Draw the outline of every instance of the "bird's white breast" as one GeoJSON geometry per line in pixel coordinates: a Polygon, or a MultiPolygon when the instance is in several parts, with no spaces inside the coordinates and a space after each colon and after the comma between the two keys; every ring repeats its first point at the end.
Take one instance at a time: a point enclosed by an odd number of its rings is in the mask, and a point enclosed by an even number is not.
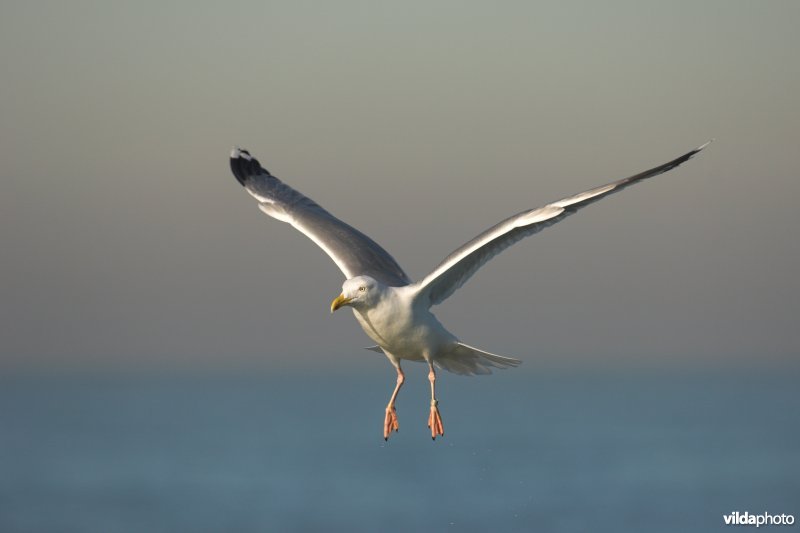
{"type": "Polygon", "coordinates": [[[388,287],[383,296],[376,305],[367,309],[354,309],[354,314],[364,330],[371,339],[391,354],[404,359],[419,360],[427,356],[434,357],[440,346],[446,343],[454,341],[455,337],[446,330],[428,309],[414,308],[413,301],[403,288],[388,287]]]}

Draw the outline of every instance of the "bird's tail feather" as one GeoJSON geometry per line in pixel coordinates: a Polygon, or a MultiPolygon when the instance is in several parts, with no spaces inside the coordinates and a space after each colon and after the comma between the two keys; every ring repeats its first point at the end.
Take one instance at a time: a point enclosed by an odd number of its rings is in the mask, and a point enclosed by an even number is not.
{"type": "Polygon", "coordinates": [[[462,343],[456,342],[446,349],[440,352],[434,360],[434,364],[438,367],[451,372],[462,375],[477,375],[492,374],[491,368],[505,368],[518,366],[522,362],[516,359],[492,354],[475,348],[462,343]]]}

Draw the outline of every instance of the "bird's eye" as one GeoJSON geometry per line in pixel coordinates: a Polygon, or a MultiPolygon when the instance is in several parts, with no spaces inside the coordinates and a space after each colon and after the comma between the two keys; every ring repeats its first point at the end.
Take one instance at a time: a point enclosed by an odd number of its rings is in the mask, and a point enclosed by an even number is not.
{"type": "Polygon", "coordinates": [[[360,286],[358,290],[362,292],[366,290],[366,287],[364,286],[360,286]]]}

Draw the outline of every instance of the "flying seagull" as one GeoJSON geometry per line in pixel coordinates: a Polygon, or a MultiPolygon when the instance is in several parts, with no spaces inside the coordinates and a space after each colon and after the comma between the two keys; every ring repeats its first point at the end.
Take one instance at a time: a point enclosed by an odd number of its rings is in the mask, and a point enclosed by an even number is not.
{"type": "Polygon", "coordinates": [[[521,360],[488,353],[463,343],[440,323],[430,309],[448,298],[488,261],[511,245],[556,223],[586,206],[639,181],[667,172],[688,160],[707,146],[709,142],[671,161],[646,171],[510,217],[485,231],[450,254],[429,275],[414,283],[390,254],[366,235],[334,216],[315,202],[273,176],[246,150],[236,147],[231,152],[230,165],[235,178],[258,202],[258,207],[269,216],[292,225],[323,249],[345,275],[341,293],[330,305],[331,313],[344,306],[351,307],[364,332],[377,344],[366,349],[384,353],[397,371],[396,385],[385,410],[383,436],[386,441],[391,432],[399,429],[395,401],[405,380],[401,360],[422,361],[428,364],[431,399],[428,425],[433,439],[445,434],[435,392],[436,368],[463,375],[490,374],[492,368],[516,367],[521,360]]]}

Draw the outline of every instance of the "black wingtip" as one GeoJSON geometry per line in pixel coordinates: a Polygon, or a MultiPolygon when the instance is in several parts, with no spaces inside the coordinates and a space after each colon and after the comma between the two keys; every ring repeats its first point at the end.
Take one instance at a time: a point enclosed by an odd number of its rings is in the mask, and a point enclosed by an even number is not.
{"type": "Polygon", "coordinates": [[[679,157],[669,162],[627,179],[627,181],[635,182],[635,181],[663,173],[673,169],[679,166],[690,159],[698,153],[702,151],[714,141],[714,139],[710,139],[709,141],[679,157]]]}
{"type": "Polygon", "coordinates": [[[244,186],[249,176],[264,174],[271,175],[266,169],[262,168],[258,160],[251,156],[248,150],[241,149],[238,147],[234,147],[231,152],[230,157],[230,165],[232,172],[240,184],[244,186]]]}

